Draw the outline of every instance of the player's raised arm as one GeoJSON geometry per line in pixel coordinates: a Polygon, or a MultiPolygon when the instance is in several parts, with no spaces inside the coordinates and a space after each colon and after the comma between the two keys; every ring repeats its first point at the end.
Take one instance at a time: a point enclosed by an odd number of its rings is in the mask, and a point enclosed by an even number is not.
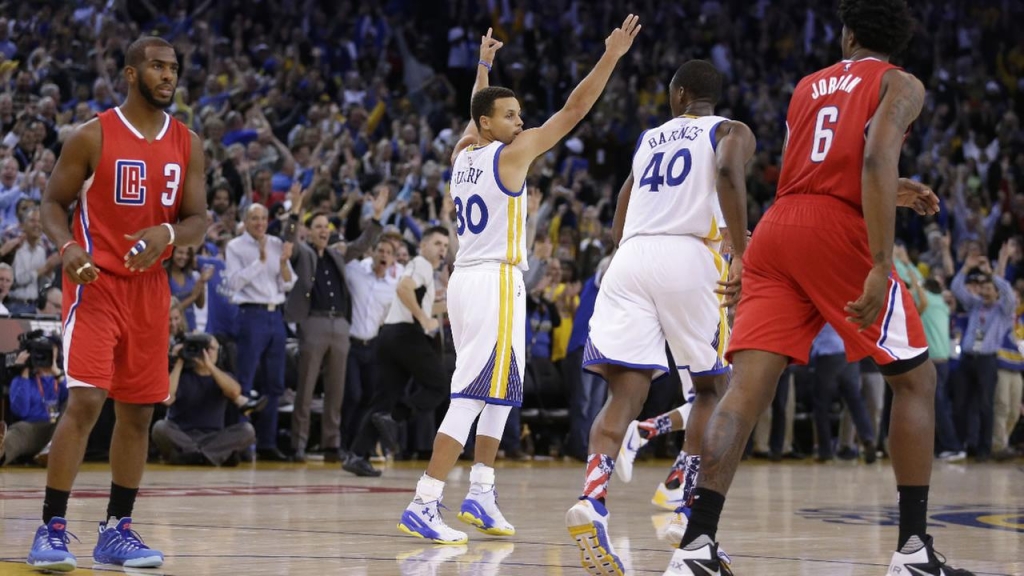
{"type": "MultiPolygon", "coordinates": [[[[497,50],[503,46],[503,42],[491,37],[492,28],[488,28],[487,35],[481,38],[480,59],[478,63],[475,81],[472,90],[471,99],[480,90],[489,86],[489,79],[488,75],[492,67],[497,50]]],[[[479,132],[470,112],[470,121],[459,141],[454,148],[451,159],[453,163],[455,158],[459,152],[479,139],[479,132]]]]}
{"type": "Polygon", "coordinates": [[[77,284],[87,284],[97,279],[99,272],[87,251],[74,240],[69,225],[68,212],[73,202],[78,199],[85,182],[93,170],[93,152],[99,150],[102,136],[99,121],[93,120],[73,130],[63,147],[43,195],[40,207],[40,215],[42,227],[52,243],[60,249],[63,269],[71,281],[77,284]]]}
{"type": "Polygon", "coordinates": [[[202,242],[206,231],[206,202],[204,156],[202,142],[196,134],[190,131],[191,145],[189,161],[183,185],[182,196],[178,222],[149,227],[125,237],[137,241],[136,247],[141,246],[141,250],[135,248],[125,255],[125,266],[132,271],[145,271],[158,260],[168,245],[187,246],[197,246],[202,242]]]}
{"type": "Polygon", "coordinates": [[[517,165],[528,166],[534,159],[552,148],[574,128],[587,114],[601,95],[619,59],[627,53],[641,28],[638,16],[630,14],[619,28],[614,29],[606,40],[606,50],[592,70],[571,93],[562,109],[557,112],[540,127],[527,130],[518,135],[502,154],[502,158],[510,157],[517,165]]]}
{"type": "Polygon", "coordinates": [[[850,320],[865,329],[874,322],[881,310],[888,285],[888,277],[892,267],[892,254],[899,180],[898,163],[904,137],[910,125],[918,117],[923,105],[924,87],[914,76],[898,70],[892,70],[883,75],[881,100],[869,126],[865,147],[862,174],[862,203],[873,267],[865,282],[864,292],[858,300],[847,305],[850,320]]]}

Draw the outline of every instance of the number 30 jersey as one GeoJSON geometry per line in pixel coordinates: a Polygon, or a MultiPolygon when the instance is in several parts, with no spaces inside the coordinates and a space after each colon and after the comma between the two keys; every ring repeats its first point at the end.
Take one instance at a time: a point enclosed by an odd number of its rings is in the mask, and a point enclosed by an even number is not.
{"type": "MultiPolygon", "coordinates": [[[[191,135],[185,125],[165,113],[165,123],[153,142],[148,142],[116,107],[98,115],[102,133],[101,151],[91,185],[81,193],[74,215],[73,232],[75,238],[92,256],[98,267],[105,273],[120,275],[134,275],[124,265],[123,258],[135,242],[124,237],[145,228],[178,221],[182,195],[191,151],[191,135]]],[[[169,247],[160,260],[168,256],[173,248],[169,247]]]]}
{"type": "Polygon", "coordinates": [[[873,58],[852,61],[843,61],[803,78],[795,88],[787,115],[788,142],[784,156],[777,194],[778,198],[792,194],[822,194],[837,197],[861,211],[861,189],[864,152],[868,126],[880,103],[880,88],[883,75],[896,66],[873,58]]]}
{"type": "Polygon", "coordinates": [[[456,225],[459,243],[455,266],[462,267],[485,263],[495,263],[511,265],[525,271],[528,267],[526,241],[526,183],[517,191],[509,190],[500,180],[498,170],[499,158],[505,144],[496,141],[484,146],[470,146],[460,152],[456,158],[453,166],[450,187],[456,213],[456,225]]]}
{"type": "Polygon", "coordinates": [[[633,157],[632,166],[633,183],[621,243],[635,236],[677,236],[688,235],[714,242],[720,240],[720,228],[724,226],[717,197],[716,182],[716,131],[719,125],[728,119],[718,116],[684,116],[672,119],[658,127],[646,131],[639,137],[633,157]]]}

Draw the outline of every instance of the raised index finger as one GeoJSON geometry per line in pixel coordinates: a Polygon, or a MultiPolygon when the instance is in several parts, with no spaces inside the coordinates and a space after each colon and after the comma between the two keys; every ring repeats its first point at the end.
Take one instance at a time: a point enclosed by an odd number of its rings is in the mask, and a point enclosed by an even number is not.
{"type": "Polygon", "coordinates": [[[492,29],[493,28],[489,27],[485,38],[489,40],[492,36],[492,29]]]}
{"type": "Polygon", "coordinates": [[[624,31],[627,31],[630,22],[633,17],[633,14],[628,14],[626,18],[625,18],[621,27],[624,31]]]}

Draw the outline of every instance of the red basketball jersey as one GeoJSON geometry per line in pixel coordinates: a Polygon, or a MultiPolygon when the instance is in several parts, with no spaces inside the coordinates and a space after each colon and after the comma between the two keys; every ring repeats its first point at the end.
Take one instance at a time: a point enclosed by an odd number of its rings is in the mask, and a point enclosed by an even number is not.
{"type": "Polygon", "coordinates": [[[777,198],[792,194],[816,194],[831,195],[847,202],[862,211],[861,194],[862,170],[867,128],[880,102],[880,88],[883,75],[896,66],[873,58],[852,61],[843,61],[803,78],[798,84],[791,99],[787,117],[788,141],[778,187],[777,198]]]}
{"type": "MultiPolygon", "coordinates": [[[[191,151],[190,131],[180,122],[165,113],[165,123],[153,142],[149,142],[115,107],[98,115],[102,133],[102,148],[92,183],[81,195],[74,216],[73,234],[75,238],[92,256],[97,265],[103,272],[124,275],[132,274],[124,266],[124,257],[134,243],[124,237],[147,227],[178,222],[183,187],[191,151]]],[[[171,251],[170,246],[160,260],[167,258],[171,251]]]]}

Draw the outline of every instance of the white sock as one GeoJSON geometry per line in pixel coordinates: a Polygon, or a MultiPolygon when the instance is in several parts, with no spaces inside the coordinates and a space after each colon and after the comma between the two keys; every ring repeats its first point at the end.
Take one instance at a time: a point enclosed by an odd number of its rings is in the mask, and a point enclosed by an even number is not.
{"type": "Polygon", "coordinates": [[[495,481],[495,473],[494,468],[487,466],[482,463],[476,463],[471,469],[470,479],[471,483],[471,492],[478,493],[483,493],[493,489],[495,481]]]}
{"type": "Polygon", "coordinates": [[[436,501],[441,498],[445,484],[446,482],[429,477],[425,472],[417,484],[415,500],[421,503],[427,503],[436,501]]]}

